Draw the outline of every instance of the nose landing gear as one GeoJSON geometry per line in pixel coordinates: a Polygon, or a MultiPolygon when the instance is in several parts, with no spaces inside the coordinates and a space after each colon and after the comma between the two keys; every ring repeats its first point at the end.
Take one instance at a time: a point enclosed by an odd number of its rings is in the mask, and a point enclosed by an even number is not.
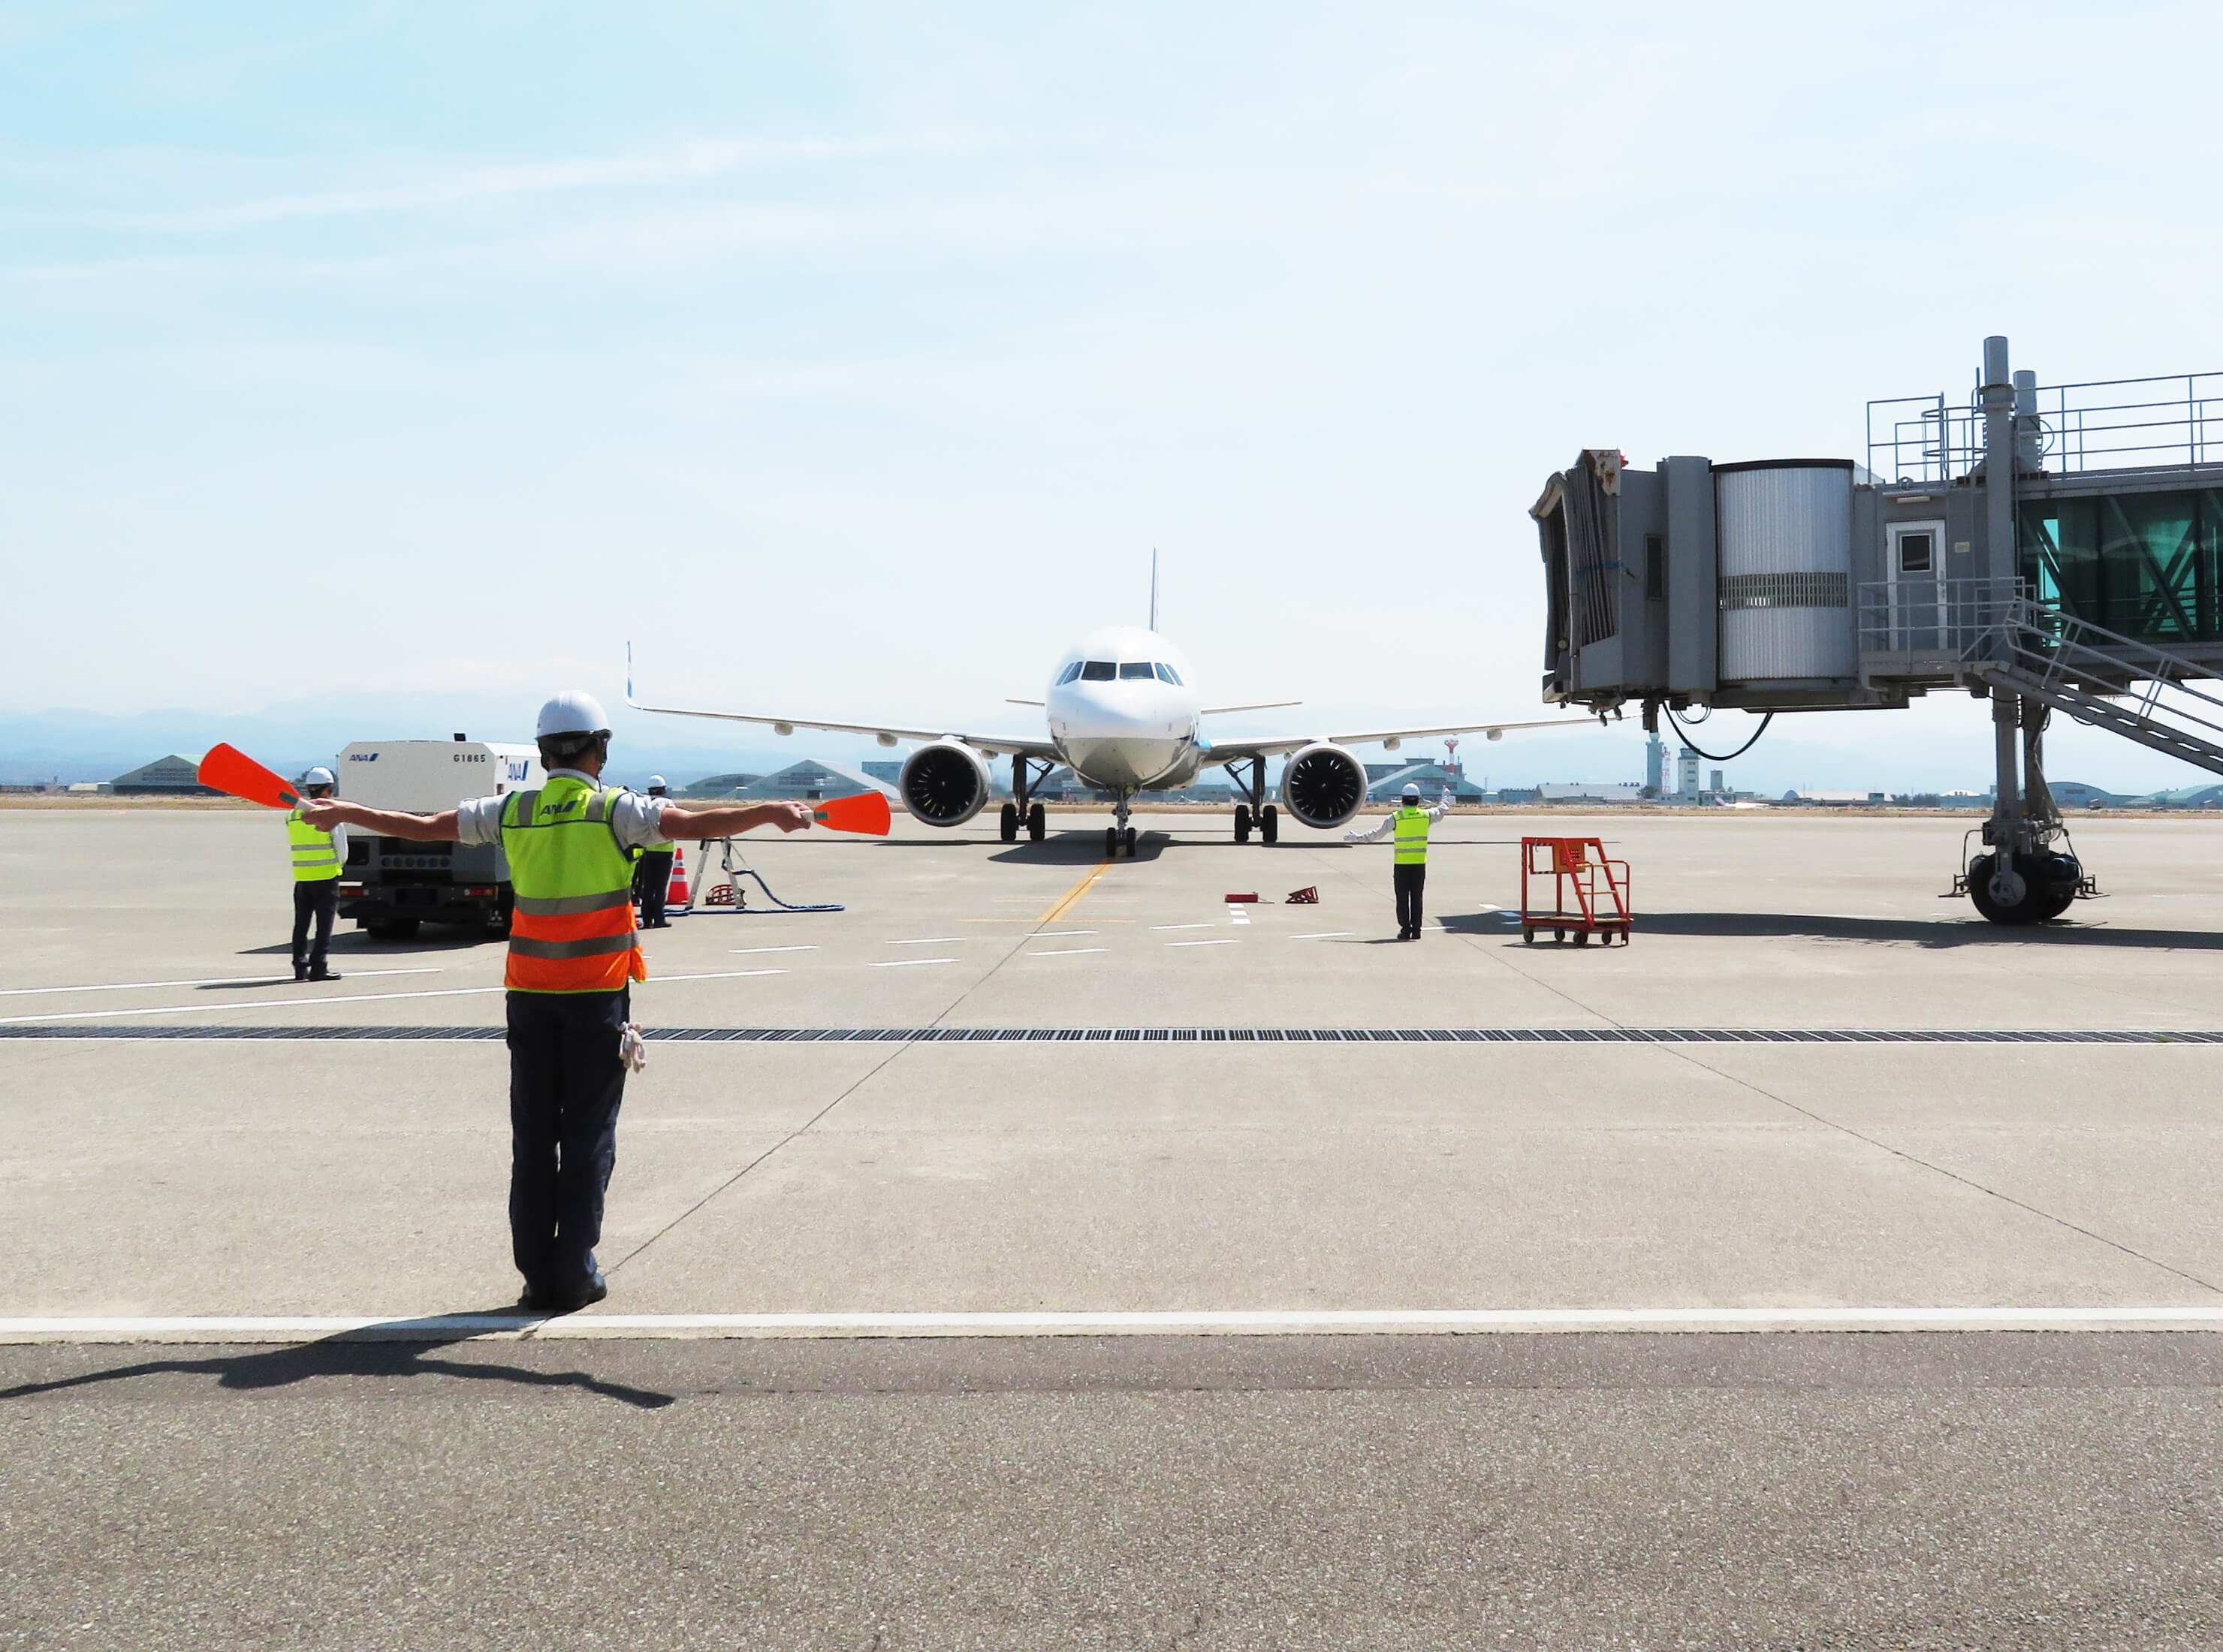
{"type": "Polygon", "coordinates": [[[1116,825],[1106,828],[1105,853],[1107,859],[1117,858],[1123,851],[1130,859],[1136,854],[1139,833],[1130,823],[1130,795],[1122,791],[1115,801],[1116,825]]]}

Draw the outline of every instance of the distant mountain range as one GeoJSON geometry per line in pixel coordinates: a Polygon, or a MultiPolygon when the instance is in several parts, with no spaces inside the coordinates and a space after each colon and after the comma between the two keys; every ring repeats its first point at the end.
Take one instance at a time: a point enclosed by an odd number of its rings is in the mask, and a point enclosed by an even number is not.
{"type": "MultiPolygon", "coordinates": [[[[170,707],[121,716],[69,710],[0,713],[0,783],[104,781],[169,753],[197,755],[220,740],[236,745],[281,773],[292,773],[332,758],[347,743],[367,738],[448,738],[459,731],[474,738],[528,742],[532,732],[509,705],[472,704],[451,696],[382,696],[376,714],[368,719],[353,706],[304,701],[251,713],[217,713],[170,707]]],[[[726,742],[703,738],[706,727],[631,713],[613,710],[612,778],[634,782],[658,771],[677,785],[713,773],[737,770],[770,772],[809,755],[844,761],[877,749],[872,744],[833,736],[726,742]]]]}

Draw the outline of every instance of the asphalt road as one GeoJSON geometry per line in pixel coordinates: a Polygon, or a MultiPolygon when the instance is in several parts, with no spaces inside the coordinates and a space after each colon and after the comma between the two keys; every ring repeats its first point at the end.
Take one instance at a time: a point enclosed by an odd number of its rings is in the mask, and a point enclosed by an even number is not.
{"type": "Polygon", "coordinates": [[[1416,1648],[2193,1648],[2223,1644],[2223,1338],[2209,1335],[1948,1335],[1197,1339],[325,1345],[280,1349],[15,1347],[0,1354],[2,1645],[31,1647],[1416,1648]]]}

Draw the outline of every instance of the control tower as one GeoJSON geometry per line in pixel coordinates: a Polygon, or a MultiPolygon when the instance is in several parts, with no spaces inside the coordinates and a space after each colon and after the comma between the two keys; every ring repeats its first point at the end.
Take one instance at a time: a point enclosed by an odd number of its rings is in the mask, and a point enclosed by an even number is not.
{"type": "Polygon", "coordinates": [[[1977,386],[1964,405],[1941,394],[1868,403],[1867,459],[1797,457],[1722,463],[1685,455],[1635,468],[1615,449],[1587,449],[1548,481],[1533,507],[1549,595],[1543,699],[1616,716],[1637,704],[1652,734],[1664,715],[1695,746],[1685,725],[1722,706],[1764,713],[1899,708],[1931,690],[1960,690],[1992,703],[1997,782],[1993,813],[1955,885],[1992,921],[2024,925],[2058,917],[2094,883],[2075,856],[2044,776],[2043,733],[2056,711],[2223,775],[2223,697],[2194,683],[2223,675],[2223,373],[2040,386],[2034,373],[2011,371],[2006,338],[1987,338],[1977,386]]]}

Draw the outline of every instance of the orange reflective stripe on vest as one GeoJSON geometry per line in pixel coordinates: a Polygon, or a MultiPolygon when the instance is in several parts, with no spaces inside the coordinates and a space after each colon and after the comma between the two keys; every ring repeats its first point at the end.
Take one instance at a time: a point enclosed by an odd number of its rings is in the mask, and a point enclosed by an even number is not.
{"type": "Polygon", "coordinates": [[[501,845],[509,861],[514,901],[505,985],[513,990],[556,994],[620,990],[631,980],[645,980],[645,966],[638,948],[631,898],[633,857],[618,845],[609,820],[615,793],[560,775],[538,790],[514,794],[504,802],[501,845]]]}

